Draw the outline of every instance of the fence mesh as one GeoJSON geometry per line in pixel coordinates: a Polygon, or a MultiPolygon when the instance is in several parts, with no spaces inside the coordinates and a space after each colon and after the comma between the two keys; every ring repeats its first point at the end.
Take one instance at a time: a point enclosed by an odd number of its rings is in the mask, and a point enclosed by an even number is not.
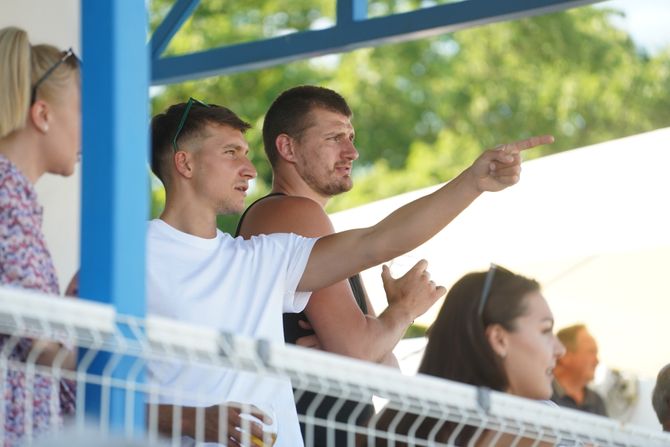
{"type": "Polygon", "coordinates": [[[0,426],[1,445],[92,445],[153,445],[179,446],[194,445],[272,445],[278,432],[277,445],[281,445],[283,427],[264,419],[263,432],[256,437],[251,426],[262,421],[245,415],[254,409],[246,405],[197,407],[199,399],[212,400],[203,386],[202,396],[175,380],[170,387],[158,386],[152,375],[197,368],[201,377],[219,377],[222,371],[233,370],[254,374],[257,381],[274,381],[279,384],[290,380],[295,400],[304,403],[299,419],[304,431],[305,446],[524,446],[567,445],[652,447],[670,445],[668,435],[611,420],[458,383],[425,376],[406,377],[394,369],[294,346],[278,345],[196,327],[157,317],[142,319],[116,314],[113,307],[82,300],[60,299],[26,291],[0,288],[0,372],[2,376],[0,417],[13,423],[0,426]],[[74,413],[62,415],[58,409],[65,383],[71,385],[76,396],[74,413]],[[241,423],[228,426],[228,414],[242,415],[241,423]],[[76,366],[67,365],[72,352],[78,352],[76,366]],[[36,409],[47,408],[46,415],[36,409]]]}

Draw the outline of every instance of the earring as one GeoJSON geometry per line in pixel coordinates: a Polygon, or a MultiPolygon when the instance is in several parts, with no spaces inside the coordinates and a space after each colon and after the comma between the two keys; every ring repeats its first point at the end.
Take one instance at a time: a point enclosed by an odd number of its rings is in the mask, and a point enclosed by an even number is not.
{"type": "Polygon", "coordinates": [[[42,130],[44,131],[42,132],[47,132],[49,127],[48,124],[45,124],[42,130]]]}

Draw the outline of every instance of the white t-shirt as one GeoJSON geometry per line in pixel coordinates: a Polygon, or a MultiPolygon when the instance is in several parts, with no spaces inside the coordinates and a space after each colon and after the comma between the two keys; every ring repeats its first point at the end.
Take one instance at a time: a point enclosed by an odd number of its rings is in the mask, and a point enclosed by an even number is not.
{"type": "MultiPolygon", "coordinates": [[[[178,231],[160,219],[149,222],[147,241],[147,293],[148,313],[231,333],[283,343],[282,313],[303,311],[311,293],[296,293],[296,288],[303,274],[310,253],[316,240],[291,234],[276,234],[254,237],[248,240],[218,231],[214,239],[205,239],[178,231]]],[[[161,403],[188,406],[210,406],[232,401],[253,404],[263,409],[272,406],[277,420],[278,434],[276,446],[294,447],[303,445],[291,385],[289,379],[272,379],[254,374],[219,368],[202,367],[153,362],[149,366],[149,382],[167,391],[158,398],[161,403]],[[177,389],[181,396],[176,398],[177,389]]]]}

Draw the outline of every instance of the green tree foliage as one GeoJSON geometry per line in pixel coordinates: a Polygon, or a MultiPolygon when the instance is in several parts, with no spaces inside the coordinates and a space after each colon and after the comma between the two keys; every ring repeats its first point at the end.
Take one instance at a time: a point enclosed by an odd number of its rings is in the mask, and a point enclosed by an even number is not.
{"type": "MultiPolygon", "coordinates": [[[[262,70],[168,86],[153,98],[154,112],[192,96],[214,103],[226,104],[255,126],[248,136],[259,175],[255,195],[266,193],[272,175],[262,150],[260,131],[264,112],[276,95],[288,87],[308,83],[327,86],[344,94],[353,109],[360,158],[357,163],[355,189],[331,202],[330,210],[346,208],[453,178],[485,148],[534,134],[551,133],[558,139],[554,145],[529,152],[530,158],[642,132],[670,125],[670,49],[652,57],[637,49],[627,34],[610,24],[615,11],[586,7],[564,12],[484,26],[437,37],[291,63],[262,70]]],[[[231,0],[206,0],[172,42],[166,53],[176,54],[329,25],[334,21],[334,1],[288,0],[235,2],[231,0]]],[[[420,1],[386,1],[370,1],[370,14],[381,15],[416,8],[420,1]]],[[[171,2],[154,0],[151,4],[152,26],[156,27],[171,2]]]]}

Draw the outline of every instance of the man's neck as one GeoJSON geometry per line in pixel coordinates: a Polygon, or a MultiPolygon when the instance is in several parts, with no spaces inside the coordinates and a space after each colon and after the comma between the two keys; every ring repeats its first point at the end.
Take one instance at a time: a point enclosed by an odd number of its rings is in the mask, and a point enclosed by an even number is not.
{"type": "Polygon", "coordinates": [[[304,180],[296,175],[292,176],[280,175],[276,174],[273,178],[272,193],[282,193],[291,196],[306,197],[320,204],[324,209],[331,196],[324,197],[316,192],[304,182],[304,180]]]}
{"type": "Polygon", "coordinates": [[[585,389],[586,385],[583,381],[568,374],[555,371],[555,377],[558,382],[564,390],[566,395],[570,396],[577,404],[581,404],[583,402],[585,395],[585,389]]]}
{"type": "Polygon", "coordinates": [[[165,208],[160,217],[160,219],[179,231],[199,237],[209,239],[216,237],[216,213],[209,210],[203,210],[202,206],[196,202],[183,200],[179,202],[172,202],[167,199],[165,208]]]}

